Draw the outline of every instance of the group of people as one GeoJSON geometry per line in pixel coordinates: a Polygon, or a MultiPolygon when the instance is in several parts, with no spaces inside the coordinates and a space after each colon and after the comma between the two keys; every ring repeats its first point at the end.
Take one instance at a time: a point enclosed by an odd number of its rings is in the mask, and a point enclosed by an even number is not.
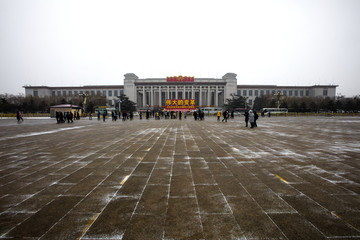
{"type": "Polygon", "coordinates": [[[258,115],[256,111],[254,110],[251,110],[247,111],[246,110],[244,114],[245,118],[246,127],[248,127],[248,123],[250,120],[250,128],[252,128],[257,127],[257,123],[256,122],[259,116],[258,115]]]}
{"type": "MultiPolygon", "coordinates": [[[[183,115],[185,120],[187,116],[187,112],[183,112],[167,111],[163,112],[161,111],[155,112],[146,111],[146,119],[149,119],[152,115],[156,120],[160,120],[161,117],[165,117],[165,119],[177,119],[181,120],[183,115]]],[[[72,122],[76,119],[79,120],[80,116],[79,112],[75,112],[74,115],[71,111],[69,112],[60,112],[56,111],[56,117],[57,123],[72,122]]],[[[248,123],[250,122],[250,128],[254,128],[258,126],[256,122],[259,116],[255,110],[249,109],[251,110],[246,110],[244,114],[246,127],[248,127],[248,123]]],[[[121,115],[123,121],[126,121],[128,119],[133,120],[134,115],[133,112],[122,112],[112,111],[111,113],[112,121],[116,121],[121,115]]],[[[223,116],[222,122],[227,122],[229,117],[234,118],[234,112],[228,113],[230,112],[226,110],[221,113],[219,110],[217,113],[217,121],[220,121],[221,115],[223,116]]],[[[203,110],[199,109],[193,113],[194,120],[205,120],[205,115],[203,110]]],[[[100,120],[102,115],[103,121],[105,121],[107,114],[107,110],[101,113],[100,110],[97,114],[98,120],[100,120]]],[[[16,116],[18,121],[23,121],[23,119],[20,111],[18,111],[16,116]]],[[[141,121],[143,112],[139,112],[139,117],[141,121]]],[[[90,112],[89,118],[90,120],[92,115],[90,112]]]]}
{"type": "Polygon", "coordinates": [[[76,120],[80,120],[80,116],[79,112],[75,112],[74,115],[71,111],[69,112],[64,112],[64,113],[60,111],[56,111],[56,119],[57,123],[63,123],[67,121],[69,123],[76,119],[76,120]]]}
{"type": "Polygon", "coordinates": [[[200,108],[198,111],[195,111],[193,112],[194,120],[201,120],[199,121],[205,120],[205,115],[204,110],[203,112],[200,108]]]}

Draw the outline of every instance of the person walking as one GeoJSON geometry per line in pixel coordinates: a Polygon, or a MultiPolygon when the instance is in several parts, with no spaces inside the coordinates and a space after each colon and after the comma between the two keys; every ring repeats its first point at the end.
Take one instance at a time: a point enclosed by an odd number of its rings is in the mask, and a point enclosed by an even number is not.
{"type": "Polygon", "coordinates": [[[224,111],[223,113],[223,117],[222,122],[225,122],[223,121],[227,122],[228,115],[228,111],[224,111]]]}
{"type": "Polygon", "coordinates": [[[58,111],[56,111],[56,119],[57,123],[60,123],[60,115],[58,111]]]}
{"type": "Polygon", "coordinates": [[[104,123],[106,118],[107,112],[108,111],[106,111],[104,112],[103,113],[103,121],[104,123]]]}
{"type": "Polygon", "coordinates": [[[252,110],[249,110],[249,119],[251,127],[252,128],[254,128],[254,124],[255,118],[254,114],[252,110]]]}
{"type": "Polygon", "coordinates": [[[257,123],[256,122],[259,116],[258,115],[256,111],[254,109],[253,113],[254,111],[254,127],[257,127],[257,123]]]}
{"type": "Polygon", "coordinates": [[[70,111],[67,116],[68,118],[68,123],[71,121],[73,124],[73,113],[70,111]]]}
{"type": "Polygon", "coordinates": [[[220,121],[221,113],[219,110],[217,113],[217,121],[219,122],[220,121]]]}
{"type": "Polygon", "coordinates": [[[179,120],[181,120],[182,116],[182,111],[179,111],[179,120]]]}
{"type": "Polygon", "coordinates": [[[245,118],[246,127],[248,127],[249,117],[249,113],[247,109],[244,114],[245,118]]]}
{"type": "Polygon", "coordinates": [[[17,115],[16,118],[17,116],[17,121],[19,122],[21,121],[19,120],[24,121],[22,117],[22,115],[20,111],[17,111],[17,115]]]}

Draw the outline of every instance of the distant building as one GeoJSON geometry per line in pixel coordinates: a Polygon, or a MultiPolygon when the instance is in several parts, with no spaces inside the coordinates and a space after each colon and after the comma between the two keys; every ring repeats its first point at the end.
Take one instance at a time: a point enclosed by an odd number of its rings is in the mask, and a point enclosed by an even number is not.
{"type": "Polygon", "coordinates": [[[81,95],[101,95],[107,98],[109,106],[115,106],[118,100],[117,96],[124,94],[128,96],[130,100],[137,104],[138,109],[147,109],[155,107],[163,107],[166,103],[166,99],[195,99],[195,104],[202,107],[207,106],[222,107],[228,98],[237,95],[246,97],[248,105],[252,106],[256,97],[268,94],[274,94],[280,92],[284,95],[292,97],[326,97],[335,98],[337,85],[290,86],[264,85],[238,85],[237,82],[236,74],[232,73],[227,73],[221,78],[198,78],[181,76],[162,78],[148,78],[140,79],[133,73],[126,73],[124,80],[124,85],[98,85],[75,87],[60,87],[38,86],[24,86],[26,96],[32,95],[41,97],[48,96],[58,96],[69,97],[81,95]]]}

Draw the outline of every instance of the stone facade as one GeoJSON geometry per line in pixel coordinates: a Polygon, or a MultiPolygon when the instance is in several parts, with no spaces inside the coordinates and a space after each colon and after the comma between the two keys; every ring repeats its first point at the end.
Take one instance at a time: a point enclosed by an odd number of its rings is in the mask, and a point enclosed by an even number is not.
{"type": "Polygon", "coordinates": [[[26,96],[32,95],[41,97],[48,96],[63,96],[69,97],[86,94],[91,95],[100,94],[106,96],[110,106],[116,105],[118,100],[117,96],[124,93],[129,99],[137,104],[138,109],[146,109],[160,107],[164,106],[166,99],[195,99],[196,105],[203,107],[207,106],[222,107],[228,98],[237,95],[246,97],[248,105],[252,106],[256,97],[268,94],[274,94],[279,92],[284,95],[298,97],[328,97],[335,98],[337,85],[292,86],[260,85],[238,85],[236,73],[227,73],[221,78],[194,78],[190,81],[181,81],[182,77],[179,76],[180,81],[168,81],[167,78],[147,78],[141,79],[133,73],[128,73],[124,75],[124,85],[114,85],[108,86],[104,85],[92,86],[70,87],[29,86],[24,86],[26,96]]]}

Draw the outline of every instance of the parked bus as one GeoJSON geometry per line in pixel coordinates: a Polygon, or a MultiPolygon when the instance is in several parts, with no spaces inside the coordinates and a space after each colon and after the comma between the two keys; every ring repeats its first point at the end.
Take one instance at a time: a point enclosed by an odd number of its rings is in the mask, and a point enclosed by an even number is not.
{"type": "Polygon", "coordinates": [[[261,114],[265,116],[270,114],[272,115],[273,114],[278,114],[276,115],[280,114],[284,115],[288,113],[288,109],[286,108],[262,108],[261,110],[261,114]]]}
{"type": "Polygon", "coordinates": [[[203,108],[199,108],[203,111],[204,111],[205,114],[210,115],[216,115],[218,111],[222,112],[223,110],[223,108],[219,107],[207,107],[203,108]]]}
{"type": "Polygon", "coordinates": [[[102,116],[104,113],[108,116],[111,116],[111,112],[115,110],[115,108],[113,107],[103,106],[99,106],[95,108],[95,115],[96,113],[96,116],[99,111],[102,116]]]}

